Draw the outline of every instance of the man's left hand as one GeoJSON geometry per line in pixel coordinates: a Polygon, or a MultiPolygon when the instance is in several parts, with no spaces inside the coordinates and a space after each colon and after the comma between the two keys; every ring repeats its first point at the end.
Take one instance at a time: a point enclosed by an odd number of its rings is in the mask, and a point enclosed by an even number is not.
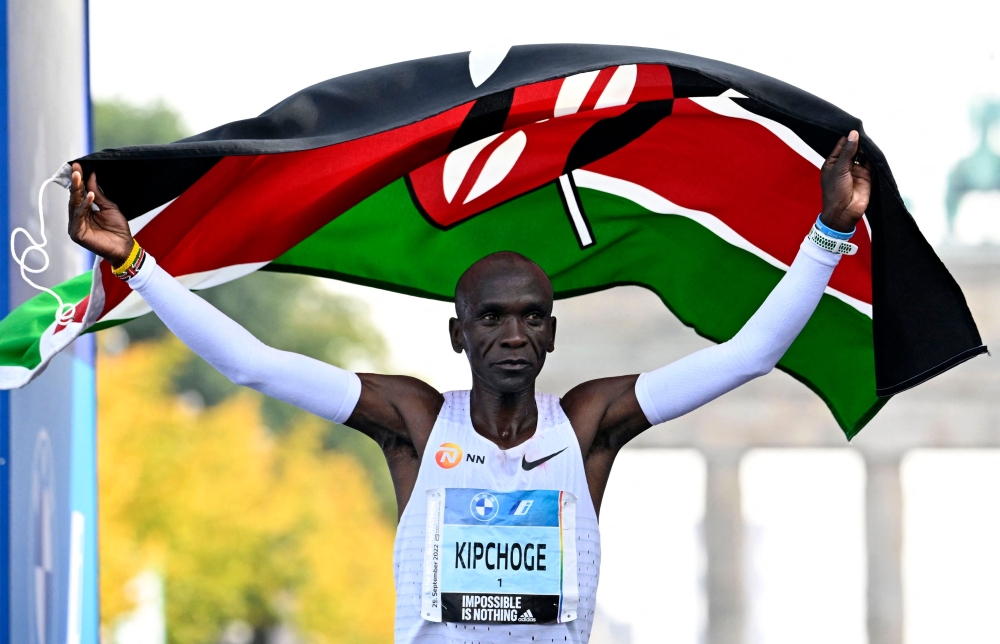
{"type": "Polygon", "coordinates": [[[822,166],[821,175],[822,197],[823,207],[821,219],[824,224],[835,230],[846,232],[853,230],[865,212],[868,205],[871,192],[871,164],[865,159],[862,163],[859,158],[859,132],[852,130],[847,136],[841,138],[830,155],[822,166]]]}

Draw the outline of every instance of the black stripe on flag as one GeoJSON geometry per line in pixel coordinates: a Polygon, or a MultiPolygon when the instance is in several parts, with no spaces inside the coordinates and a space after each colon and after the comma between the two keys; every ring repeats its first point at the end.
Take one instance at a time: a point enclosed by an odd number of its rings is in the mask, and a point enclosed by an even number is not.
{"type": "Polygon", "coordinates": [[[649,131],[652,127],[672,113],[673,99],[666,99],[637,104],[618,116],[598,121],[579,138],[570,151],[563,172],[568,173],[600,159],[620,149],[649,131]]]}
{"type": "Polygon", "coordinates": [[[477,100],[455,134],[448,149],[449,153],[468,144],[498,133],[502,132],[514,99],[514,87],[481,98],[477,100]]]}

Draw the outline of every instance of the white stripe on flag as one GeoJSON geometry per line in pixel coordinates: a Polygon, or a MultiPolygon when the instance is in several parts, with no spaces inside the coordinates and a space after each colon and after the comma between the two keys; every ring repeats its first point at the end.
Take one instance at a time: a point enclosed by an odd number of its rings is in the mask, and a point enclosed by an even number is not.
{"type": "Polygon", "coordinates": [[[167,202],[162,205],[147,212],[129,221],[129,225],[130,231],[133,236],[141,230],[147,225],[157,216],[176,200],[175,199],[167,202]]]}
{"type": "Polygon", "coordinates": [[[773,133],[793,150],[816,167],[820,169],[825,159],[803,141],[796,133],[786,126],[747,110],[726,95],[715,97],[705,97],[691,98],[690,100],[710,111],[723,116],[742,119],[758,123],[773,133]]]}
{"type": "Polygon", "coordinates": [[[569,212],[571,220],[581,246],[585,248],[593,244],[594,242],[579,206],[576,194],[568,175],[564,174],[559,177],[559,181],[565,203],[569,212]]]}

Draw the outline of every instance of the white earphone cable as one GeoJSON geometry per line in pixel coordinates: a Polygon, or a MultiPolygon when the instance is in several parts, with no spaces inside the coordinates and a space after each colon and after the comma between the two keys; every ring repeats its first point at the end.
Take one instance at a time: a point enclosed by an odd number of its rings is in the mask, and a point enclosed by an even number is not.
{"type": "Polygon", "coordinates": [[[33,288],[50,295],[58,302],[55,318],[59,324],[64,325],[73,321],[76,311],[76,304],[63,301],[59,294],[47,287],[35,283],[27,274],[41,274],[49,267],[50,259],[45,247],[48,241],[45,232],[45,226],[43,200],[44,190],[50,183],[57,183],[68,190],[72,171],[70,164],[64,164],[57,173],[42,183],[38,193],[38,206],[39,228],[41,242],[36,241],[30,232],[22,227],[15,228],[11,234],[10,243],[11,253],[14,260],[19,266],[22,279],[33,288]],[[40,254],[42,259],[42,265],[38,267],[32,267],[27,264],[27,257],[33,252],[40,254]],[[29,245],[19,254],[16,248],[16,239],[19,232],[27,238],[29,245]]]}

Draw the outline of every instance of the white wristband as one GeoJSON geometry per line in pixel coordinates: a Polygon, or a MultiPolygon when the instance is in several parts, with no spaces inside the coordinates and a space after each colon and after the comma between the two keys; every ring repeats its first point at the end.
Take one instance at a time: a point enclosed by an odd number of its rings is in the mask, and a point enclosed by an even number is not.
{"type": "Polygon", "coordinates": [[[852,255],[856,254],[858,250],[858,246],[847,241],[841,240],[827,235],[814,226],[808,235],[806,239],[825,251],[836,253],[843,255],[852,255]]]}

